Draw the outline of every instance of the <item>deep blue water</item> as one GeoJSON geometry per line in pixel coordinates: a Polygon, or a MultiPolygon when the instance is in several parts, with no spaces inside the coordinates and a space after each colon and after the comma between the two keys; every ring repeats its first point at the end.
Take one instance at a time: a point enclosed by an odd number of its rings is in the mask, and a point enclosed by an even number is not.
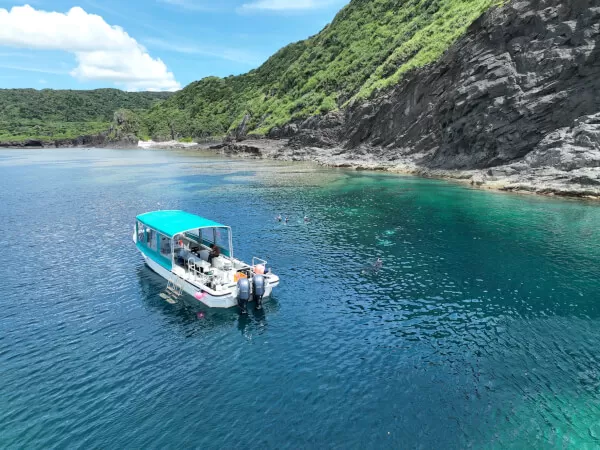
{"type": "Polygon", "coordinates": [[[598,448],[600,444],[600,204],[484,192],[449,183],[407,177],[321,169],[309,165],[222,159],[185,153],[154,151],[62,150],[27,151],[1,150],[0,165],[0,448],[463,448],[598,448]],[[130,238],[135,215],[155,209],[184,209],[232,226],[237,257],[265,256],[283,281],[263,313],[252,312],[247,319],[234,310],[205,310],[202,318],[186,302],[171,306],[159,297],[167,282],[145,267],[130,238]],[[367,270],[379,256],[385,263],[380,273],[367,270]],[[278,213],[291,216],[288,226],[273,220],[278,213]]]}

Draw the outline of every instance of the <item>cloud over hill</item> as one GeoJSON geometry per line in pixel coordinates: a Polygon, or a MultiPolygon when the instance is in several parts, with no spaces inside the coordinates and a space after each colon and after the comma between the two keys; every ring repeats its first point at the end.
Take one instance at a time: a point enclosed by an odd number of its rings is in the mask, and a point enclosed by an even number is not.
{"type": "Polygon", "coordinates": [[[88,13],[80,7],[73,7],[66,13],[44,11],[25,5],[8,10],[0,8],[0,46],[5,46],[41,50],[58,50],[74,54],[78,64],[70,73],[74,77],[86,81],[104,81],[111,82],[127,90],[136,91],[140,90],[173,91],[181,87],[162,60],[152,57],[145,48],[120,27],[109,25],[101,16],[88,13]]]}

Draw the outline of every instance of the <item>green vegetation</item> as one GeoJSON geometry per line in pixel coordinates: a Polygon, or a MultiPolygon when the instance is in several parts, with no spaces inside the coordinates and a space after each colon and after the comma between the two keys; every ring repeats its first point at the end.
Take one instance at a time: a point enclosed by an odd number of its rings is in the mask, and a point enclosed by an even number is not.
{"type": "Polygon", "coordinates": [[[121,135],[135,135],[143,139],[187,141],[210,136],[222,136],[236,129],[246,117],[246,132],[265,135],[274,127],[296,120],[333,111],[353,100],[361,100],[372,97],[396,84],[409,72],[436,61],[495,0],[352,0],[319,34],[281,49],[259,68],[243,75],[224,78],[210,77],[194,82],[172,96],[164,93],[126,93],[118,90],[70,91],[0,90],[0,141],[30,138],[55,139],[96,133],[110,128],[116,139],[121,135]],[[119,120],[117,112],[127,119],[116,126],[119,120]]]}
{"type": "MultiPolygon", "coordinates": [[[[30,139],[52,140],[77,137],[82,135],[95,134],[108,130],[116,110],[123,108],[135,111],[146,110],[168,98],[172,94],[148,92],[140,93],[129,93],[114,89],[102,89],[90,91],[15,89],[0,89],[0,141],[19,141],[30,139]]],[[[133,113],[129,110],[128,119],[132,119],[133,113]]]]}
{"type": "Polygon", "coordinates": [[[493,0],[354,0],[340,11],[332,23],[315,36],[283,48],[259,68],[243,75],[223,79],[211,77],[192,83],[162,104],[155,106],[142,118],[144,133],[156,139],[171,139],[225,134],[238,126],[245,116],[249,115],[248,132],[263,134],[294,119],[300,119],[337,109],[351,100],[369,98],[399,82],[406,73],[435,61],[466,31],[467,27],[492,5],[493,0]]]}
{"type": "Polygon", "coordinates": [[[121,108],[114,113],[108,136],[110,140],[118,141],[128,137],[133,137],[134,139],[142,135],[142,128],[140,122],[139,115],[131,110],[121,108]]]}
{"type": "Polygon", "coordinates": [[[8,121],[0,120],[0,142],[17,142],[32,139],[36,139],[48,141],[60,139],[73,138],[84,135],[88,135],[97,134],[107,130],[109,126],[109,122],[51,122],[40,120],[16,120],[8,121]]]}

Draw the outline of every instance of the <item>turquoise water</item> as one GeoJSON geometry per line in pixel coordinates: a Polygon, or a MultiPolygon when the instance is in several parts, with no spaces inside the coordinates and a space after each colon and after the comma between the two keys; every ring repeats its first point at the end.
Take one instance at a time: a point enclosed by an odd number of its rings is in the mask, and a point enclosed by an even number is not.
{"type": "Polygon", "coordinates": [[[18,151],[4,150],[0,152],[0,309],[0,447],[5,448],[488,448],[598,448],[600,444],[600,204],[483,192],[444,182],[359,172],[325,170],[308,165],[222,159],[185,153],[152,151],[70,150],[18,151]],[[248,261],[253,255],[266,257],[283,282],[264,310],[242,317],[235,311],[196,310],[185,302],[171,306],[158,296],[167,283],[144,266],[130,238],[135,215],[154,209],[185,209],[233,226],[236,255],[248,261]],[[385,262],[379,273],[369,269],[379,256],[385,262]],[[288,226],[275,221],[278,213],[291,216],[288,226]]]}

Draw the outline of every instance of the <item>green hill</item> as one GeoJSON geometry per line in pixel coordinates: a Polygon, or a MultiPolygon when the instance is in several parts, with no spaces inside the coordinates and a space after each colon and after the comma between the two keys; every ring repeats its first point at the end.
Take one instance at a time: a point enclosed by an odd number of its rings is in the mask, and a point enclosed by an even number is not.
{"type": "Polygon", "coordinates": [[[18,141],[28,139],[38,139],[49,140],[78,137],[82,135],[95,134],[108,129],[116,110],[124,108],[135,111],[146,110],[170,97],[172,93],[145,92],[139,93],[124,92],[116,89],[102,89],[87,91],[61,90],[0,89],[0,141],[18,141]]]}
{"type": "Polygon", "coordinates": [[[23,89],[13,90],[0,90],[0,142],[30,139],[52,140],[99,133],[108,129],[115,111],[122,109],[134,111],[137,115],[128,114],[139,126],[139,135],[156,139],[177,139],[224,135],[237,127],[247,115],[246,132],[265,134],[272,128],[294,120],[325,113],[343,106],[351,101],[366,99],[398,83],[407,72],[436,61],[495,0],[352,0],[319,34],[281,49],[260,67],[244,75],[224,78],[210,77],[192,83],[177,93],[129,93],[113,89],[103,89],[91,91],[64,91],[23,89]]]}
{"type": "Polygon", "coordinates": [[[154,138],[193,137],[224,134],[239,125],[245,116],[249,114],[248,131],[262,134],[289,121],[327,112],[342,106],[351,100],[367,98],[399,82],[405,73],[435,61],[466,31],[467,27],[492,5],[492,0],[353,0],[335,16],[332,23],[315,36],[283,48],[257,69],[246,74],[222,79],[211,77],[192,83],[162,104],[154,106],[143,119],[147,128],[146,133],[154,138]]]}

